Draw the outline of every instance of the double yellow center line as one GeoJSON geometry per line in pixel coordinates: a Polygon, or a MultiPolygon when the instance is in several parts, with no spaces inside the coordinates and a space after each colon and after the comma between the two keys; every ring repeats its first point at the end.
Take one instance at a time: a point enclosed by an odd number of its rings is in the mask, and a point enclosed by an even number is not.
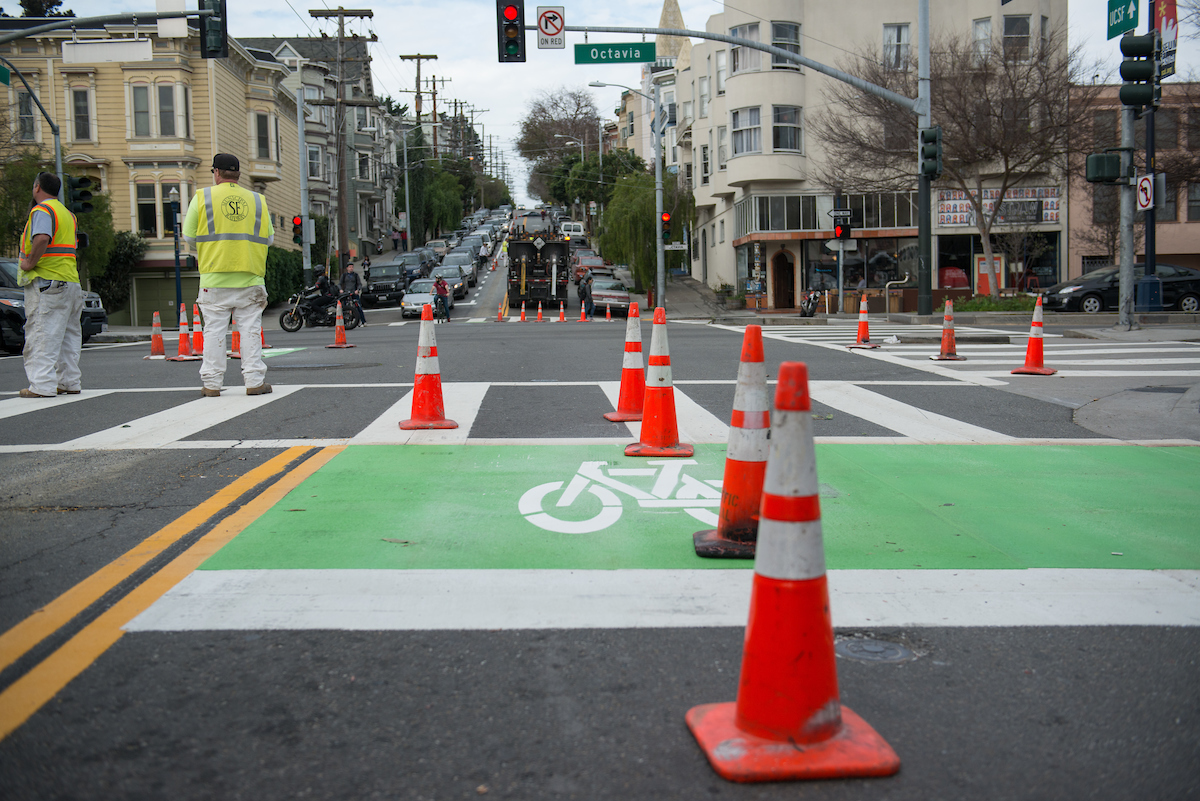
{"type": "Polygon", "coordinates": [[[325,448],[289,470],[290,466],[314,451],[311,447],[292,447],[235,481],[37,611],[0,636],[0,671],[8,667],[181,539],[219,516],[248,492],[282,473],[282,478],[222,520],[194,544],[123,597],[0,694],[0,741],[8,736],[113,645],[125,633],[122,628],[343,449],[343,445],[325,448]]]}

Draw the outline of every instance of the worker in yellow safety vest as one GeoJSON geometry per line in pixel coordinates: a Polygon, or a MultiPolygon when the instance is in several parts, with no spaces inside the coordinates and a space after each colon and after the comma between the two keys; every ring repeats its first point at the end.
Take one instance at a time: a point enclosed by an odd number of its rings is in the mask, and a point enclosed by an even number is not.
{"type": "Polygon", "coordinates": [[[24,288],[25,331],[24,364],[29,386],[18,393],[23,398],[49,398],[61,394],[81,394],[81,374],[79,363],[82,346],[81,316],[83,307],[83,297],[76,264],[76,218],[57,198],[61,188],[60,177],[49,173],[39,173],[33,187],[33,203],[20,243],[18,281],[24,288]]]}
{"type": "Polygon", "coordinates": [[[268,246],[273,243],[274,231],[265,198],[260,194],[239,186],[240,164],[236,156],[220,153],[213,158],[214,185],[193,196],[182,227],[184,238],[197,249],[200,279],[198,300],[204,323],[204,351],[200,371],[202,397],[220,397],[226,366],[226,336],[231,313],[240,330],[242,371],[247,395],[269,394],[273,388],[265,382],[266,366],[262,356],[262,316],[267,304],[265,276],[268,246]]]}

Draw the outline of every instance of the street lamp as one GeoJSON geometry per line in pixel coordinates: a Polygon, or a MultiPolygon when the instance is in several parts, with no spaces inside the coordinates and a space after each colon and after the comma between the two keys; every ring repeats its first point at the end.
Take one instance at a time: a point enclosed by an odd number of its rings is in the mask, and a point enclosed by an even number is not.
{"type": "Polygon", "coordinates": [[[580,148],[580,158],[581,164],[584,160],[584,142],[576,138],[567,135],[557,134],[553,136],[555,138],[566,139],[572,142],[579,144],[580,148]]]}
{"type": "MultiPolygon", "coordinates": [[[[589,86],[598,88],[607,87],[616,87],[625,89],[651,101],[654,109],[654,120],[652,124],[654,148],[655,174],[655,220],[661,219],[663,208],[663,198],[661,140],[662,131],[658,129],[662,109],[659,100],[659,88],[657,83],[653,84],[653,96],[648,96],[644,93],[625,85],[596,81],[592,81],[589,86]]],[[[661,237],[656,236],[656,290],[655,297],[656,305],[665,306],[665,258],[664,243],[661,237]]]]}
{"type": "MultiPolygon", "coordinates": [[[[168,197],[172,212],[172,222],[174,242],[175,279],[176,297],[175,308],[180,309],[182,305],[180,254],[180,245],[181,225],[179,217],[180,195],[178,188],[173,186],[169,192],[168,197]]],[[[179,327],[183,328],[183,320],[178,321],[179,327]]]]}

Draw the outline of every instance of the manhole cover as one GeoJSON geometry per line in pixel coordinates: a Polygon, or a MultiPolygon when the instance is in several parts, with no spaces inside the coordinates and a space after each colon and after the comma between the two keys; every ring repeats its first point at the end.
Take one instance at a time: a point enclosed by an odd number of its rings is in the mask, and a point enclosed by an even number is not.
{"type": "Polygon", "coordinates": [[[380,367],[382,363],[363,363],[351,364],[337,363],[321,364],[286,365],[277,366],[274,364],[269,364],[269,371],[274,372],[293,370],[324,370],[347,369],[355,369],[367,367],[380,367]]]}
{"type": "Polygon", "coordinates": [[[1174,393],[1183,394],[1187,392],[1187,387],[1154,386],[1152,387],[1147,387],[1133,388],[1131,391],[1157,393],[1174,393]]]}
{"type": "Polygon", "coordinates": [[[835,645],[835,652],[840,656],[866,662],[897,663],[909,661],[915,658],[915,654],[910,650],[896,643],[886,641],[870,639],[845,639],[838,641],[835,645]]]}

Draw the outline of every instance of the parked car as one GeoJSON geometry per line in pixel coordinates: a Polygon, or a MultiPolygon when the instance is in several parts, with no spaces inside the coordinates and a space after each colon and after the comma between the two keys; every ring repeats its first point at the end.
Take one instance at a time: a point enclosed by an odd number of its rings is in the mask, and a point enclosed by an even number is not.
{"type": "MultiPolygon", "coordinates": [[[[1088,313],[1095,313],[1118,308],[1119,282],[1119,267],[1111,267],[1095,270],[1078,277],[1052,286],[1043,293],[1043,307],[1050,311],[1082,311],[1088,313]]],[[[1200,270],[1156,262],[1155,273],[1162,282],[1162,303],[1164,308],[1194,313],[1200,311],[1200,270]]],[[[1137,264],[1134,268],[1135,279],[1145,274],[1145,264],[1137,264]]]]}
{"type": "MultiPolygon", "coordinates": [[[[434,281],[429,278],[424,278],[413,281],[410,285],[407,292],[401,302],[400,306],[403,318],[411,315],[420,316],[425,305],[434,305],[435,292],[433,287],[434,281]]],[[[448,301],[450,310],[454,308],[454,296],[452,292],[448,301]]]]}
{"type": "Polygon", "coordinates": [[[620,281],[608,278],[595,277],[592,283],[593,301],[597,312],[606,311],[609,307],[614,312],[618,312],[627,315],[630,304],[630,294],[628,290],[620,281]]]}
{"type": "Polygon", "coordinates": [[[442,266],[447,266],[456,265],[462,267],[467,274],[468,285],[472,287],[476,285],[478,281],[478,265],[477,256],[468,252],[466,249],[456,249],[446,254],[442,262],[442,266]]]}
{"type": "MultiPolygon", "coordinates": [[[[3,340],[3,348],[12,354],[23,350],[25,317],[24,306],[24,289],[18,285],[17,277],[19,268],[16,259],[0,259],[0,286],[6,290],[0,297],[0,336],[3,340]]],[[[81,317],[82,342],[86,343],[93,335],[108,331],[107,315],[99,295],[94,292],[84,292],[84,306],[81,317]]]]}
{"type": "Polygon", "coordinates": [[[363,281],[364,285],[361,298],[363,305],[375,305],[386,302],[394,302],[399,303],[403,296],[406,282],[403,255],[364,269],[363,281]]]}
{"type": "Polygon", "coordinates": [[[450,287],[451,293],[456,299],[462,299],[466,297],[468,290],[468,283],[466,271],[461,265],[443,265],[434,269],[430,277],[435,278],[442,276],[450,287]]]}

